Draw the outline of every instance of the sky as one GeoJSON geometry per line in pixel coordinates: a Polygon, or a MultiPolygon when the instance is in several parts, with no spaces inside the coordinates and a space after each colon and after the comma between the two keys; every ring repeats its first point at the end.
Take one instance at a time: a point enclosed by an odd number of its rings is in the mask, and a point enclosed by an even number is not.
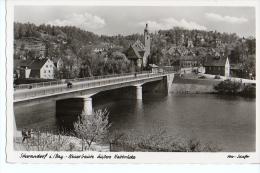
{"type": "Polygon", "coordinates": [[[119,34],[124,35],[129,35],[137,33],[142,34],[146,23],[148,24],[150,32],[161,30],[171,29],[177,26],[192,30],[193,29],[212,31],[231,33],[235,33],[241,37],[256,36],[256,23],[255,8],[242,6],[238,7],[226,6],[164,6],[15,6],[14,11],[14,21],[24,23],[30,22],[39,25],[43,23],[57,26],[75,26],[99,35],[106,35],[110,36],[119,34]]]}

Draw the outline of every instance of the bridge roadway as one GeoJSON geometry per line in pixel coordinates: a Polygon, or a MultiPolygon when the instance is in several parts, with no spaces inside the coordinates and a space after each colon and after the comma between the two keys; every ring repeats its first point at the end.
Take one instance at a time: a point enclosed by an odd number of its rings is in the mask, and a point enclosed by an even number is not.
{"type": "Polygon", "coordinates": [[[138,74],[136,77],[132,74],[127,76],[123,76],[107,78],[89,81],[82,81],[73,83],[72,88],[68,89],[67,87],[67,83],[50,86],[46,86],[38,88],[26,89],[18,90],[14,91],[13,99],[14,105],[14,109],[19,108],[17,107],[32,105],[39,104],[53,100],[57,100],[76,97],[81,96],[90,96],[102,91],[110,90],[130,86],[140,86],[145,83],[155,81],[161,80],[170,73],[164,72],[166,73],[152,73],[138,74]]]}

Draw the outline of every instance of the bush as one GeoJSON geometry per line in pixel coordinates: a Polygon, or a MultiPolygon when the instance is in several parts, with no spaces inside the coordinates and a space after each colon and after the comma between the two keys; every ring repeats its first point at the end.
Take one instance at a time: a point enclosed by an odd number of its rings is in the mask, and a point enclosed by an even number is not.
{"type": "Polygon", "coordinates": [[[85,115],[83,114],[78,117],[78,121],[74,123],[74,127],[76,134],[78,138],[82,139],[82,151],[88,147],[89,148],[94,141],[99,142],[107,135],[109,127],[111,126],[111,123],[109,123],[108,118],[108,114],[107,110],[101,111],[103,110],[98,110],[95,112],[93,111],[92,115],[85,115]],[[87,144],[87,146],[85,146],[85,141],[87,144]]]}
{"type": "Polygon", "coordinates": [[[242,82],[240,81],[235,81],[235,80],[233,81],[229,79],[225,79],[227,80],[222,81],[216,86],[214,86],[214,89],[220,93],[237,93],[241,91],[242,87],[242,82]]]}
{"type": "Polygon", "coordinates": [[[175,136],[170,135],[167,130],[162,130],[164,129],[155,130],[152,129],[141,132],[135,130],[123,132],[117,132],[113,133],[110,137],[110,142],[114,144],[118,144],[132,148],[134,151],[151,152],[214,152],[221,151],[221,149],[215,144],[211,142],[205,144],[201,142],[197,139],[192,139],[186,142],[182,142],[175,136]]]}
{"type": "Polygon", "coordinates": [[[58,128],[56,136],[53,131],[41,131],[39,130],[35,131],[34,136],[32,139],[27,139],[27,143],[23,143],[24,148],[28,151],[65,151],[68,147],[69,144],[71,140],[71,137],[68,135],[71,134],[64,129],[59,129],[58,128]]]}

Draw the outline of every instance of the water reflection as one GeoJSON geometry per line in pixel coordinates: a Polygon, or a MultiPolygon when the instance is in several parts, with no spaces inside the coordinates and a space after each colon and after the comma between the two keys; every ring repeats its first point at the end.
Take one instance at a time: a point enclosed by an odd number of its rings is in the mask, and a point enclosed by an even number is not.
{"type": "MultiPolygon", "coordinates": [[[[135,129],[136,130],[154,129],[159,128],[169,130],[172,136],[177,136],[184,141],[193,138],[197,138],[205,142],[213,141],[225,151],[248,152],[255,151],[255,132],[256,126],[255,120],[256,114],[255,110],[256,108],[255,99],[235,96],[216,95],[206,94],[196,94],[152,93],[143,93],[143,100],[114,100],[112,94],[104,95],[98,95],[93,97],[93,109],[107,109],[109,113],[109,121],[112,125],[109,132],[135,129]]],[[[57,126],[63,126],[69,129],[73,129],[73,124],[77,119],[77,115],[55,115],[55,103],[47,103],[40,106],[34,106],[15,110],[16,121],[19,130],[25,127],[30,128],[38,127],[43,128],[53,128],[57,126]]]]}

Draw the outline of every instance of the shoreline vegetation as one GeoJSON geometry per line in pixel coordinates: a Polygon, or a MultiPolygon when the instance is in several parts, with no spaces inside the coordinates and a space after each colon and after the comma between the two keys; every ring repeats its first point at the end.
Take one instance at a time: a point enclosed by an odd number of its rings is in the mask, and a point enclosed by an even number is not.
{"type": "MultiPolygon", "coordinates": [[[[42,137],[31,139],[27,139],[23,144],[22,141],[22,136],[14,138],[14,150],[17,151],[82,151],[82,140],[74,136],[64,135],[54,135],[56,134],[45,132],[43,132],[39,134],[42,137]],[[38,139],[41,141],[39,143],[38,139]]],[[[87,148],[87,151],[105,152],[109,152],[109,145],[97,143],[93,142],[91,146],[87,148]]],[[[17,132],[20,133],[22,132],[17,132]]]]}
{"type": "Polygon", "coordinates": [[[232,78],[224,80],[222,79],[216,79],[203,76],[203,74],[199,75],[191,73],[190,74],[186,74],[182,76],[176,76],[173,83],[176,86],[172,87],[172,92],[177,93],[198,93],[213,94],[226,95],[230,95],[255,98],[256,96],[256,84],[244,83],[241,81],[243,80],[239,81],[232,80],[232,78]]]}
{"type": "Polygon", "coordinates": [[[116,132],[111,134],[109,142],[108,141],[98,142],[93,142],[91,146],[87,146],[82,151],[82,139],[78,138],[74,136],[64,135],[56,135],[51,133],[45,132],[39,133],[39,137],[35,137],[34,139],[26,139],[24,143],[22,143],[22,136],[14,138],[14,151],[54,151],[77,152],[82,152],[86,151],[95,152],[110,152],[110,145],[112,144],[118,148],[118,147],[122,150],[117,150],[115,151],[136,152],[220,152],[222,149],[216,144],[212,142],[208,142],[206,143],[202,142],[198,139],[191,139],[185,142],[178,139],[178,137],[173,137],[168,135],[166,130],[156,132],[150,129],[144,132],[139,132],[134,130],[126,132],[116,132]]]}

